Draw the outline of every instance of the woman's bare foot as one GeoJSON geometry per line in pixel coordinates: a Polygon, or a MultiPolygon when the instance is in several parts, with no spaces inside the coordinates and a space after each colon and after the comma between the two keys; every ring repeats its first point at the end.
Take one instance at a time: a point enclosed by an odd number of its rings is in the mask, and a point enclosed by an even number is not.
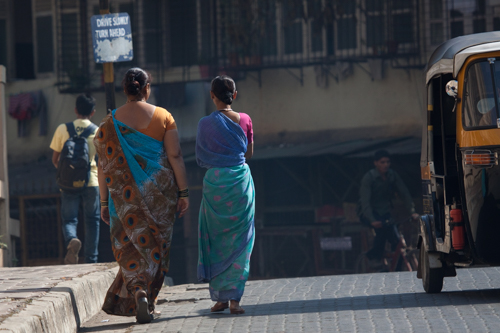
{"type": "Polygon", "coordinates": [[[218,302],[211,308],[211,312],[218,312],[223,311],[228,308],[228,302],[218,302]]]}
{"type": "Polygon", "coordinates": [[[136,318],[137,322],[141,324],[146,323],[150,323],[152,319],[150,314],[148,302],[147,294],[144,290],[140,290],[135,293],[136,309],[136,318]]]}
{"type": "Polygon", "coordinates": [[[239,302],[232,300],[231,299],[230,309],[230,313],[233,314],[244,314],[245,312],[245,311],[239,304],[239,302]]]}

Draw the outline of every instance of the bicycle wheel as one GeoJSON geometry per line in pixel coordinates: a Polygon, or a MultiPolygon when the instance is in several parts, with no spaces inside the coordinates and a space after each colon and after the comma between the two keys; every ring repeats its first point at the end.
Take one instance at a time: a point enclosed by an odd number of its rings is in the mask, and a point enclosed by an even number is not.
{"type": "Polygon", "coordinates": [[[412,249],[408,251],[407,250],[406,257],[411,266],[413,271],[417,271],[418,265],[419,250],[417,249],[412,249]]]}
{"type": "Polygon", "coordinates": [[[360,274],[364,273],[368,273],[369,271],[368,259],[365,254],[366,253],[361,253],[358,257],[356,261],[355,269],[355,273],[360,274]]]}

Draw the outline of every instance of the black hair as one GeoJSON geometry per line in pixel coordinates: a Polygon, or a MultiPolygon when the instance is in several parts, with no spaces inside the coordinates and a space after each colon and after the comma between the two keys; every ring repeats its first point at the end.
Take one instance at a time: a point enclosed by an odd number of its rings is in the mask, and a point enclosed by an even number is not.
{"type": "Polygon", "coordinates": [[[152,79],[150,74],[142,69],[137,67],[129,69],[126,73],[122,81],[123,88],[127,95],[131,95],[136,96],[140,98],[144,97],[142,93],[147,84],[150,83],[152,79]]]}
{"type": "Polygon", "coordinates": [[[233,100],[233,96],[236,91],[236,86],[234,80],[230,77],[226,75],[216,76],[212,81],[211,86],[211,90],[218,99],[224,103],[228,105],[232,104],[233,100]]]}
{"type": "Polygon", "coordinates": [[[91,95],[87,93],[88,94],[82,94],[77,97],[76,102],[76,109],[78,113],[79,114],[83,116],[88,116],[95,110],[95,106],[96,104],[95,100],[91,95]]]}
{"type": "Polygon", "coordinates": [[[378,161],[383,158],[386,157],[386,158],[390,158],[390,155],[388,151],[386,150],[379,150],[375,152],[373,157],[374,159],[374,161],[378,161]]]}

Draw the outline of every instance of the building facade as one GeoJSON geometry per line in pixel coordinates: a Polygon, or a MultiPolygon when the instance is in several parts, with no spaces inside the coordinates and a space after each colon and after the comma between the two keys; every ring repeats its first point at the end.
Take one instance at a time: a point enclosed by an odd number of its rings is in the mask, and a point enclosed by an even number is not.
{"type": "MultiPolygon", "coordinates": [[[[441,43],[456,36],[500,29],[500,0],[121,0],[110,0],[110,12],[127,12],[131,17],[134,61],[115,64],[116,104],[121,105],[125,100],[120,87],[121,77],[127,68],[139,66],[151,72],[153,77],[153,94],[151,102],[167,108],[177,121],[192,188],[192,208],[175,230],[172,265],[175,282],[191,282],[195,280],[197,236],[197,208],[201,199],[202,170],[195,165],[194,144],[198,120],[214,110],[208,95],[210,79],[215,75],[228,74],[235,78],[239,93],[233,108],[252,116],[255,134],[255,156],[250,162],[257,189],[257,241],[252,272],[253,277],[298,276],[352,271],[352,258],[361,246],[359,231],[352,235],[352,252],[323,251],[317,244],[323,235],[334,237],[348,234],[342,223],[349,219],[347,210],[356,202],[359,179],[371,166],[370,156],[376,149],[386,148],[395,155],[396,168],[408,184],[418,205],[420,199],[418,158],[422,122],[420,110],[425,107],[423,69],[430,54],[441,43]],[[325,206],[338,207],[325,224],[318,223],[318,215],[325,206]]],[[[46,117],[37,116],[23,123],[7,116],[7,134],[10,177],[11,214],[25,226],[15,258],[23,265],[59,262],[63,255],[58,228],[58,192],[54,179],[55,171],[50,164],[50,139],[57,125],[72,120],[76,94],[91,91],[98,101],[95,123],[106,115],[102,66],[94,63],[89,18],[99,13],[99,0],[0,0],[0,61],[7,69],[6,97],[41,90],[46,100],[46,117]],[[43,220],[51,226],[44,237],[53,241],[52,247],[31,240],[42,232],[36,228],[43,220]]],[[[102,260],[113,260],[105,251],[108,244],[103,240],[102,260]]]]}

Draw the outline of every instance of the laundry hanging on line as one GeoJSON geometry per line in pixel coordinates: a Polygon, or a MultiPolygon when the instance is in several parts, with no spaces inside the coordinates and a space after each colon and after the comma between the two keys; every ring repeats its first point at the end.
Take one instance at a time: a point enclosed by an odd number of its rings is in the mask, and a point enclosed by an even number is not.
{"type": "Polygon", "coordinates": [[[17,94],[9,96],[9,107],[8,112],[11,117],[18,120],[18,137],[27,137],[29,134],[27,128],[30,120],[38,116],[40,117],[39,130],[39,136],[43,136],[47,135],[48,128],[47,109],[45,97],[42,91],[40,90],[30,92],[17,94]]]}

